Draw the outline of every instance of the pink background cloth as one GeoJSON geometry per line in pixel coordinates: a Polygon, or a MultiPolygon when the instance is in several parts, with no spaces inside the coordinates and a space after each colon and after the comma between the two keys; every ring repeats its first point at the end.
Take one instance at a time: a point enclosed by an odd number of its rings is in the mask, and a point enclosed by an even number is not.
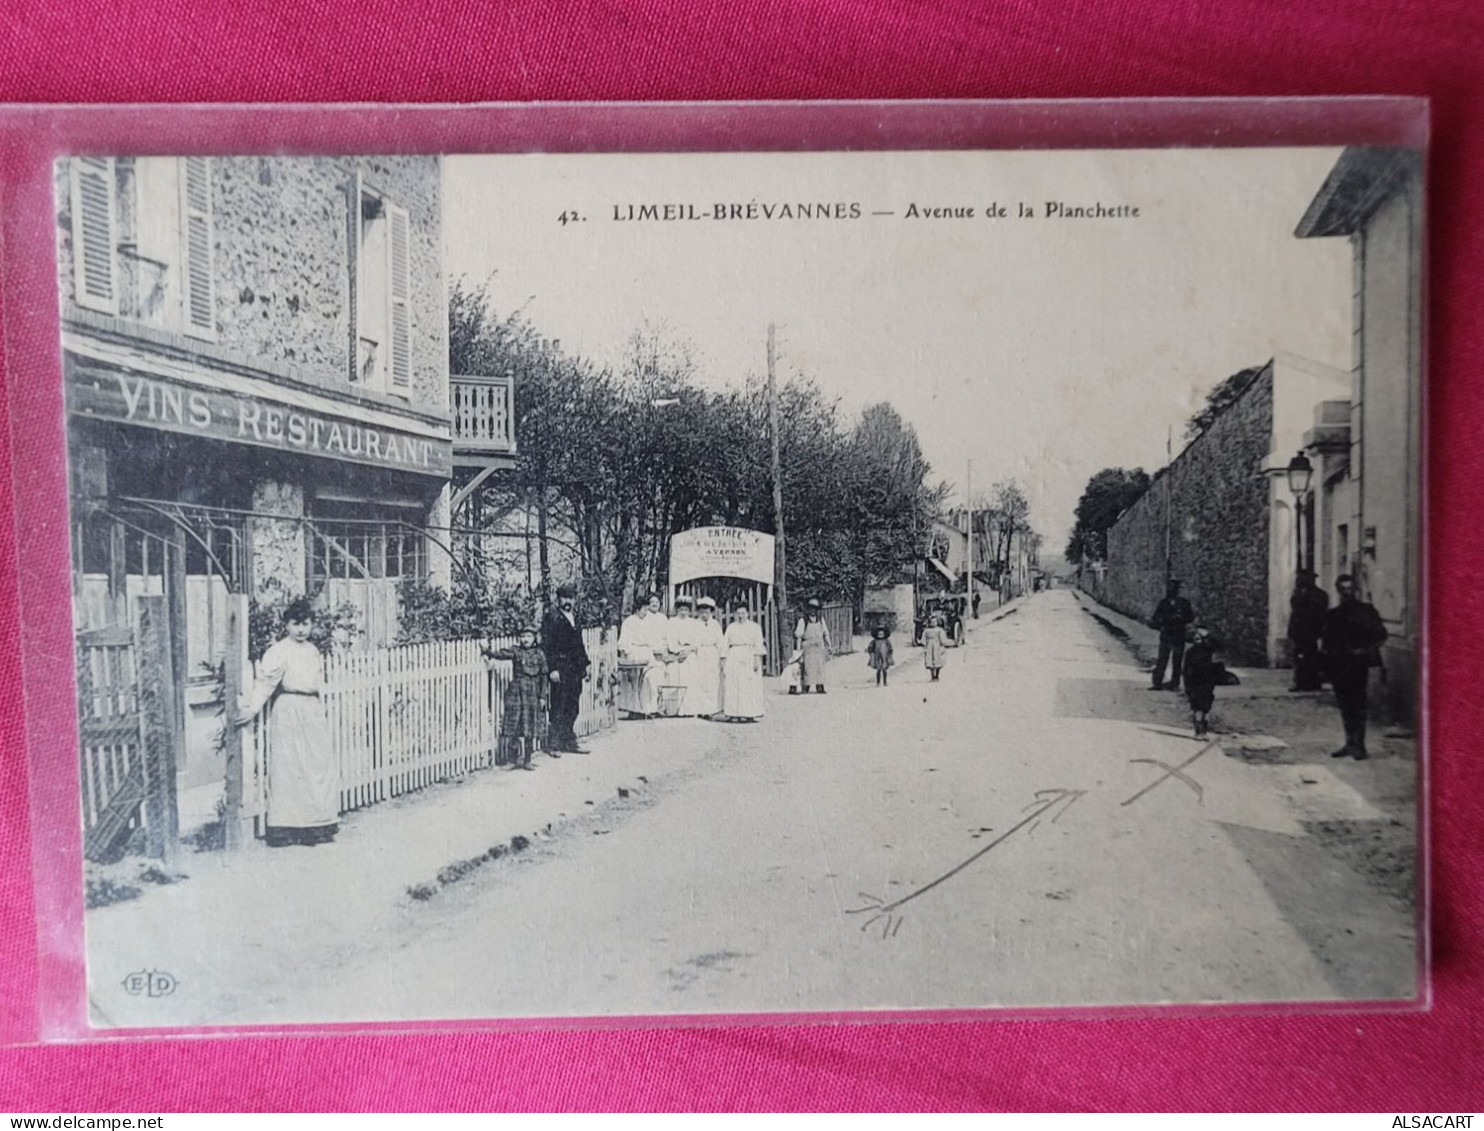
{"type": "MultiPolygon", "coordinates": [[[[348,101],[794,99],[1420,94],[1435,100],[1431,195],[1431,547],[1433,692],[1431,809],[1435,1006],[1429,1014],[1204,1015],[1148,1013],[1032,1021],[622,1029],[143,1042],[0,1050],[0,1111],[655,1109],[1248,1109],[1442,1111],[1484,1107],[1484,899],[1483,699],[1474,687],[1484,651],[1474,531],[1484,502],[1484,194],[1484,8],[1475,0],[1312,0],[1308,2],[1167,0],[998,0],[990,3],[860,2],[509,3],[244,3],[240,0],[55,0],[47,6],[12,1],[0,22],[0,101],[348,101]]],[[[36,958],[21,737],[12,528],[0,525],[0,743],[0,1002],[8,1026],[32,1009],[36,958]]],[[[0,510],[13,505],[9,479],[0,479],[0,510]]]]}

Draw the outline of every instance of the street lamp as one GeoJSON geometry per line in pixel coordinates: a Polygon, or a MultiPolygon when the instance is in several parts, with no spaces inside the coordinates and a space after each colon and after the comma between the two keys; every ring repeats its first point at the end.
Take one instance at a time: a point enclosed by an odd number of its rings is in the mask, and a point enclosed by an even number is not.
{"type": "Polygon", "coordinates": [[[1299,451],[1287,466],[1287,477],[1290,490],[1297,498],[1301,498],[1307,494],[1312,479],[1313,469],[1312,465],[1303,452],[1299,451]]]}
{"type": "Polygon", "coordinates": [[[1306,513],[1305,502],[1310,489],[1313,473],[1313,466],[1303,451],[1299,451],[1289,463],[1286,470],[1289,488],[1295,498],[1296,569],[1305,569],[1304,534],[1306,513]]]}

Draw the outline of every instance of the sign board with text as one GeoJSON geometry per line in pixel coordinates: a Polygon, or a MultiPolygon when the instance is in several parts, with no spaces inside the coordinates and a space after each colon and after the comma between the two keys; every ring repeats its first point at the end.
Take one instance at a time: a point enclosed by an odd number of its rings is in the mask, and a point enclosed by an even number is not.
{"type": "Polygon", "coordinates": [[[354,420],[352,408],[345,417],[232,392],[194,387],[168,379],[79,364],[67,365],[67,407],[70,415],[133,425],[444,478],[452,474],[452,441],[354,420]]]}
{"type": "Polygon", "coordinates": [[[670,584],[674,586],[703,577],[732,577],[772,585],[774,580],[774,536],[753,530],[726,525],[696,528],[673,535],[670,544],[670,584]]]}

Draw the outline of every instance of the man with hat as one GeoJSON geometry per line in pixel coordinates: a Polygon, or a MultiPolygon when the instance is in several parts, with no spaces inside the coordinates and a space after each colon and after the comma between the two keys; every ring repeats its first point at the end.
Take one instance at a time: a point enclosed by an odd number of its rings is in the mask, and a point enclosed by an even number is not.
{"type": "Polygon", "coordinates": [[[821,602],[816,597],[807,601],[803,617],[798,622],[794,632],[796,648],[802,652],[801,690],[807,694],[811,688],[821,694],[825,693],[825,670],[832,644],[827,623],[823,618],[821,602]]]}
{"type": "Polygon", "coordinates": [[[1153,673],[1152,690],[1164,690],[1164,677],[1167,664],[1172,660],[1169,689],[1179,692],[1186,640],[1186,631],[1196,618],[1189,600],[1180,595],[1181,580],[1172,578],[1167,581],[1166,594],[1156,607],[1149,623],[1159,634],[1157,660],[1153,673]]]}
{"type": "Polygon", "coordinates": [[[1339,603],[1325,614],[1322,631],[1323,663],[1336,697],[1345,733],[1345,745],[1331,754],[1332,758],[1351,756],[1357,760],[1365,760],[1368,756],[1365,743],[1367,723],[1369,675],[1371,668],[1380,666],[1380,647],[1389,637],[1378,611],[1369,603],[1360,600],[1356,581],[1352,575],[1341,575],[1335,580],[1339,603]]]}
{"type": "Polygon", "coordinates": [[[588,752],[579,745],[575,730],[583,682],[587,678],[590,663],[575,616],[576,588],[568,584],[557,588],[557,606],[547,612],[541,627],[543,649],[550,667],[551,692],[550,701],[550,743],[554,750],[583,754],[588,752]]]}
{"type": "Polygon", "coordinates": [[[1316,576],[1310,569],[1300,569],[1297,573],[1297,584],[1290,601],[1291,610],[1286,633],[1292,645],[1294,680],[1291,692],[1319,691],[1322,686],[1319,644],[1330,602],[1327,594],[1315,584],[1316,576]]]}

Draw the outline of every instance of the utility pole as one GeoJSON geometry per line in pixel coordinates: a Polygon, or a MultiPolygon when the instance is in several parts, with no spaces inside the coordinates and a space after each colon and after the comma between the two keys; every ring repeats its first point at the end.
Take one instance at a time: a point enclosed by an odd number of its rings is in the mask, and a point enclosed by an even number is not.
{"type": "Polygon", "coordinates": [[[1166,490],[1165,573],[1166,585],[1172,579],[1172,428],[1167,428],[1167,461],[1165,470],[1166,490]]]}
{"type": "MultiPolygon", "coordinates": [[[[552,607],[551,576],[548,535],[549,504],[547,482],[548,469],[546,443],[546,419],[542,415],[538,437],[538,491],[537,504],[538,544],[541,590],[541,609],[543,614],[552,607]]],[[[542,379],[546,384],[547,394],[543,394],[542,409],[549,407],[550,369],[553,359],[549,342],[542,340],[540,348],[540,359],[538,363],[542,371],[542,379]]]]}
{"type": "Polygon", "coordinates": [[[972,461],[968,460],[966,470],[966,490],[968,525],[967,556],[967,597],[971,609],[974,595],[974,545],[975,537],[974,508],[972,492],[972,461]]]}
{"type": "Polygon", "coordinates": [[[779,407],[776,383],[776,327],[769,322],[767,347],[768,394],[771,438],[771,459],[774,509],[775,515],[775,591],[779,637],[783,638],[783,619],[787,606],[786,575],[786,551],[781,472],[779,407]]]}

